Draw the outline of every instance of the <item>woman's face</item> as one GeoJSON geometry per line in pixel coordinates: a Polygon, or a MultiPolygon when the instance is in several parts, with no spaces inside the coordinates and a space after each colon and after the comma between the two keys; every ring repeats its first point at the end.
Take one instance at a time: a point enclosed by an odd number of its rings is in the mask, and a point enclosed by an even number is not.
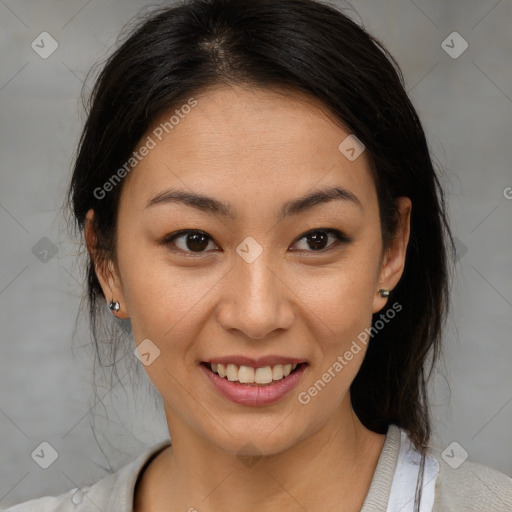
{"type": "Polygon", "coordinates": [[[142,343],[144,368],[164,400],[171,436],[190,435],[235,454],[250,442],[260,454],[278,453],[326,427],[339,415],[351,413],[349,387],[361,365],[366,349],[363,332],[371,325],[372,314],[384,308],[387,301],[379,296],[378,288],[394,288],[402,272],[408,235],[408,198],[399,199],[403,225],[389,252],[383,254],[377,197],[366,153],[350,139],[339,145],[351,134],[337,124],[312,100],[296,94],[285,95],[259,89],[218,87],[195,97],[195,106],[174,109],[159,118],[139,143],[149,149],[125,179],[120,200],[117,230],[117,270],[99,276],[105,295],[121,303],[120,317],[130,317],[136,346],[142,343]],[[228,377],[212,373],[211,362],[225,365],[228,377]],[[202,197],[185,200],[170,196],[175,192],[202,197]],[[316,192],[323,192],[317,200],[301,200],[316,192]],[[283,376],[290,364],[297,364],[296,372],[283,376]]]}

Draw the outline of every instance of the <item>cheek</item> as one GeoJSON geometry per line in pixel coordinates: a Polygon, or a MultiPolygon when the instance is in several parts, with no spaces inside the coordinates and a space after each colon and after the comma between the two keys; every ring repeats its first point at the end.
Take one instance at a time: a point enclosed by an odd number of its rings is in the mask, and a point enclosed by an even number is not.
{"type": "Polygon", "coordinates": [[[215,286],[218,278],[204,272],[191,269],[186,270],[174,268],[169,264],[162,263],[162,259],[141,258],[133,262],[124,279],[125,297],[132,322],[133,331],[141,336],[163,340],[174,339],[181,339],[180,331],[187,326],[194,326],[198,320],[196,317],[204,306],[204,299],[209,290],[215,286]]]}
{"type": "Polygon", "coordinates": [[[358,263],[347,263],[339,272],[318,276],[310,283],[302,281],[305,286],[301,295],[304,305],[301,314],[304,318],[309,318],[311,322],[308,328],[313,336],[314,344],[311,374],[298,391],[297,396],[299,403],[305,406],[304,413],[314,418],[319,428],[346,398],[347,393],[363,362],[370,338],[367,333],[372,321],[372,309],[375,281],[373,266],[374,262],[361,258],[358,263]]]}
{"type": "Polygon", "coordinates": [[[313,408],[318,411],[324,409],[331,410],[341,403],[363,362],[370,339],[368,333],[372,321],[373,299],[375,294],[376,278],[379,263],[378,256],[371,248],[369,244],[362,244],[353,250],[335,270],[324,271],[313,279],[302,281],[303,287],[301,297],[305,305],[303,314],[308,316],[313,323],[309,328],[314,337],[316,351],[311,376],[301,390],[300,403],[308,403],[315,398],[313,408]]]}
{"type": "Polygon", "coordinates": [[[300,290],[298,294],[304,306],[310,309],[323,323],[327,332],[331,332],[333,336],[353,333],[354,329],[360,329],[366,327],[371,320],[376,281],[378,261],[369,251],[354,251],[351,255],[336,264],[336,267],[323,269],[321,271],[307,274],[300,277],[300,290]]]}

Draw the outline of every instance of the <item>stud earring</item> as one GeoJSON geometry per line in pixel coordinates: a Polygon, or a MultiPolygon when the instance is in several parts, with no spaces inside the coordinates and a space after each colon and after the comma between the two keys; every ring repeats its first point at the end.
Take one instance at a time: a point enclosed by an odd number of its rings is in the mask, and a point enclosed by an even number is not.
{"type": "Polygon", "coordinates": [[[120,310],[120,303],[116,301],[115,303],[112,299],[109,304],[109,308],[114,315],[120,310]]]}
{"type": "Polygon", "coordinates": [[[382,298],[388,298],[390,294],[390,290],[382,288],[378,291],[382,298]]]}

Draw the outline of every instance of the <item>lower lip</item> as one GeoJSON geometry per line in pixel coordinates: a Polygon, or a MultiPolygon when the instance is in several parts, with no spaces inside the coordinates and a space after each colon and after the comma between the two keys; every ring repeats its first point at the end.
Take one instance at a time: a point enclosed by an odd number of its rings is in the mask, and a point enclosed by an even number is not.
{"type": "Polygon", "coordinates": [[[262,406],[277,402],[288,394],[298,383],[308,364],[301,364],[295,371],[279,381],[264,386],[247,384],[242,384],[238,382],[234,382],[221,377],[212,371],[203,364],[198,365],[208,379],[221,394],[233,402],[238,404],[252,406],[262,406]]]}

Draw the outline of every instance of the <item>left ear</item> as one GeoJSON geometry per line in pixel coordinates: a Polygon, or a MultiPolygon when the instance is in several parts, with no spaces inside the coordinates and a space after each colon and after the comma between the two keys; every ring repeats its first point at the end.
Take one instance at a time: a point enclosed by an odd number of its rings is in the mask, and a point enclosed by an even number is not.
{"type": "Polygon", "coordinates": [[[381,297],[378,290],[382,288],[392,290],[398,283],[403,273],[410,232],[410,219],[412,203],[409,197],[400,197],[396,199],[397,208],[399,213],[399,220],[396,232],[391,242],[390,246],[385,253],[380,267],[378,285],[373,303],[373,313],[380,311],[386,303],[387,299],[381,297]]]}

